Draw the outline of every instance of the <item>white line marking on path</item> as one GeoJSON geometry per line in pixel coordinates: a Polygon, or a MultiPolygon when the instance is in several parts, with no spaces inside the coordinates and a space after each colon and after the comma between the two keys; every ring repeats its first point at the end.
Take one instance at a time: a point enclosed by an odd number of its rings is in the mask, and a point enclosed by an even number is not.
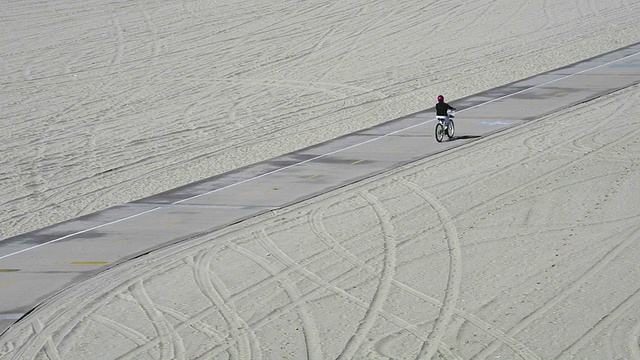
{"type": "Polygon", "coordinates": [[[161,207],[157,207],[134,215],[133,215],[103,224],[67,235],[50,241],[27,248],[8,254],[0,256],[0,260],[28,251],[50,244],[84,233],[97,229],[133,218],[155,211],[161,209],[161,207]]]}

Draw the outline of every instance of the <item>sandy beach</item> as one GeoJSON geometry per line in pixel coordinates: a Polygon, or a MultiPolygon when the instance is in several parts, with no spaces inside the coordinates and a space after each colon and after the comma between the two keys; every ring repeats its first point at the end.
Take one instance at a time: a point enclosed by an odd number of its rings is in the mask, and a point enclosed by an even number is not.
{"type": "MultiPolygon", "coordinates": [[[[0,357],[10,359],[306,359],[416,358],[471,359],[640,359],[640,192],[640,87],[635,86],[363,181],[298,204],[156,252],[114,268],[55,296],[0,337],[0,357]]],[[[629,1],[478,1],[400,2],[256,1],[109,3],[66,0],[52,3],[26,2],[7,4],[1,11],[0,71],[2,119],[0,173],[0,238],[5,238],[157,193],[431,107],[438,92],[453,100],[603,53],[640,41],[640,5],[629,1]]]]}

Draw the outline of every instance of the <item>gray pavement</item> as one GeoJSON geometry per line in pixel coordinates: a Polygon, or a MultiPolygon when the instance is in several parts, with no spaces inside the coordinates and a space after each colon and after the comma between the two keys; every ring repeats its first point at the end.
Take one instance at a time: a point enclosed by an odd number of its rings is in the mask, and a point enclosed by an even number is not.
{"type": "Polygon", "coordinates": [[[450,141],[437,143],[433,136],[435,120],[431,109],[404,117],[314,146],[134,202],[117,206],[89,215],[39,230],[0,241],[0,333],[5,330],[48,297],[113,266],[162,247],[217,230],[265,212],[281,208],[419,159],[466,144],[483,137],[627,87],[640,83],[640,43],[597,57],[452,102],[458,109],[456,120],[456,136],[450,141]]]}

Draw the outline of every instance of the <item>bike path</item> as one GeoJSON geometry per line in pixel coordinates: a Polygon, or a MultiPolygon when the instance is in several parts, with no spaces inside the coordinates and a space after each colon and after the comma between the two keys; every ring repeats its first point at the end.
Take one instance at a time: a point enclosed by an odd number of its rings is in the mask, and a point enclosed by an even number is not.
{"type": "Polygon", "coordinates": [[[314,146],[184,186],[134,202],[120,205],[89,215],[0,241],[0,334],[49,297],[72,285],[120,263],[160,248],[226,227],[263,213],[278,209],[437,153],[451,149],[514,126],[531,121],[612,92],[640,83],[640,44],[635,44],[600,56],[451,102],[457,108],[456,135],[451,141],[437,143],[433,136],[435,120],[431,109],[406,116],[314,146]]]}

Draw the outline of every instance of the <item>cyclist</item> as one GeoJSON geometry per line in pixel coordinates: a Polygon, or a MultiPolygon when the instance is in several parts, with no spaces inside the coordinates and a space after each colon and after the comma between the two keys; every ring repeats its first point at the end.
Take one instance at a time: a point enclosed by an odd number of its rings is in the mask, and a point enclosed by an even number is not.
{"type": "Polygon", "coordinates": [[[450,125],[450,120],[448,112],[448,110],[453,110],[455,111],[456,109],[445,102],[444,101],[444,96],[442,95],[438,95],[437,99],[438,103],[435,105],[436,113],[436,118],[440,120],[442,119],[446,121],[444,125],[448,132],[448,130],[450,125]]]}

